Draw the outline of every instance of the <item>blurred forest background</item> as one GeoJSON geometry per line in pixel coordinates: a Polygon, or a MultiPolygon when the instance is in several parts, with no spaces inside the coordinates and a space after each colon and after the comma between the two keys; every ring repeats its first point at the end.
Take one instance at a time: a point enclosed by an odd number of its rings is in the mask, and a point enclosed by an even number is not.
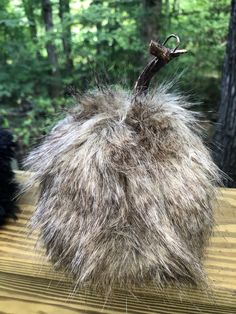
{"type": "MultiPolygon", "coordinates": [[[[163,41],[171,33],[179,34],[181,41],[181,48],[189,49],[189,53],[175,61],[158,75],[158,80],[169,80],[183,71],[178,88],[184,92],[192,94],[194,99],[203,103],[197,109],[204,112],[208,120],[215,121],[221,96],[221,76],[226,46],[231,7],[231,0],[103,0],[0,0],[0,110],[1,124],[11,130],[19,144],[19,158],[23,155],[31,145],[46,133],[48,129],[59,116],[63,108],[74,103],[70,95],[71,91],[76,90],[83,91],[96,85],[96,76],[101,83],[121,84],[131,88],[149,58],[147,50],[150,39],[163,41]]],[[[170,46],[176,42],[170,41],[170,46]]]]}

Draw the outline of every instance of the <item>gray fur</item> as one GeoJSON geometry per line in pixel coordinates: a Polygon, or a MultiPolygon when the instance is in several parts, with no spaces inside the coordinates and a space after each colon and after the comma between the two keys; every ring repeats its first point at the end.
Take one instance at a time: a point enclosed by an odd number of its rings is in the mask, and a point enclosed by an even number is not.
{"type": "Polygon", "coordinates": [[[46,248],[47,256],[55,265],[73,276],[77,286],[93,288],[108,292],[116,285],[125,288],[152,283],[161,288],[167,282],[183,282],[200,283],[204,277],[202,262],[203,253],[213,226],[212,202],[215,198],[216,186],[219,179],[218,171],[202,141],[194,115],[187,108],[188,104],[184,98],[170,94],[163,85],[156,92],[132,101],[131,95],[121,90],[93,91],[82,96],[77,107],[71,110],[66,118],[57,124],[39,147],[32,151],[26,162],[27,168],[35,174],[28,186],[36,182],[40,183],[40,194],[36,210],[31,221],[32,229],[39,229],[40,239],[46,248]]]}

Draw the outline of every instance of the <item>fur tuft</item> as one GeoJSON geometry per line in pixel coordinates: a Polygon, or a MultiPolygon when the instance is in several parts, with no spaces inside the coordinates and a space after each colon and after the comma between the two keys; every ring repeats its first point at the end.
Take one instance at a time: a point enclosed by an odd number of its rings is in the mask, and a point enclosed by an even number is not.
{"type": "Polygon", "coordinates": [[[125,288],[130,288],[151,283],[161,287],[167,282],[182,282],[201,283],[204,278],[202,259],[205,247],[212,229],[213,221],[212,206],[219,177],[218,171],[202,141],[194,115],[186,109],[189,105],[183,97],[170,94],[163,85],[156,93],[141,97],[133,101],[131,95],[121,90],[94,91],[86,94],[80,98],[78,106],[71,110],[66,118],[57,124],[39,147],[32,151],[26,161],[26,167],[34,173],[31,183],[40,182],[40,194],[36,210],[31,220],[31,228],[40,230],[40,239],[46,248],[47,255],[56,267],[63,269],[74,277],[77,287],[86,287],[109,291],[116,285],[125,288]]]}

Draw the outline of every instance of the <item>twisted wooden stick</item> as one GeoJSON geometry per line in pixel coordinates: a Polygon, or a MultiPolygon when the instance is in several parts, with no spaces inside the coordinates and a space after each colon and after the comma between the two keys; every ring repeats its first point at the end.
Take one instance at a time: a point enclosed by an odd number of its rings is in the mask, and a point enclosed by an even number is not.
{"type": "Polygon", "coordinates": [[[187,50],[183,49],[179,50],[178,48],[180,43],[179,37],[177,35],[171,34],[165,41],[163,44],[161,44],[157,42],[151,41],[149,45],[149,51],[151,55],[155,56],[148,64],[138,78],[138,79],[135,84],[134,91],[135,95],[146,94],[152,78],[162,67],[173,59],[187,52],[187,50]],[[169,40],[171,38],[175,38],[177,42],[177,44],[175,48],[174,49],[170,49],[164,46],[169,40]]]}

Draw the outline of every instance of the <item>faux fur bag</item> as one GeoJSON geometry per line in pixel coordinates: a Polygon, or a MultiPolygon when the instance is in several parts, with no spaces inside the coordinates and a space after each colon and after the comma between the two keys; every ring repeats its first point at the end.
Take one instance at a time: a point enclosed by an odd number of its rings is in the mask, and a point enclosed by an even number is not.
{"type": "Polygon", "coordinates": [[[139,82],[136,86],[137,95],[121,90],[104,89],[89,92],[81,97],[77,106],[69,112],[68,116],[57,124],[39,147],[33,150],[26,161],[27,168],[34,173],[29,185],[39,182],[40,186],[40,194],[36,210],[31,220],[31,226],[39,230],[40,239],[45,247],[47,255],[57,268],[61,268],[74,277],[77,287],[96,288],[108,292],[116,285],[125,288],[152,283],[160,287],[167,282],[201,282],[204,276],[202,265],[203,252],[211,232],[213,223],[212,206],[219,177],[217,168],[214,164],[200,136],[194,114],[187,109],[189,105],[185,98],[169,93],[164,85],[152,93],[145,94],[143,87],[139,82]],[[141,86],[142,94],[137,86],[141,86]]]}

